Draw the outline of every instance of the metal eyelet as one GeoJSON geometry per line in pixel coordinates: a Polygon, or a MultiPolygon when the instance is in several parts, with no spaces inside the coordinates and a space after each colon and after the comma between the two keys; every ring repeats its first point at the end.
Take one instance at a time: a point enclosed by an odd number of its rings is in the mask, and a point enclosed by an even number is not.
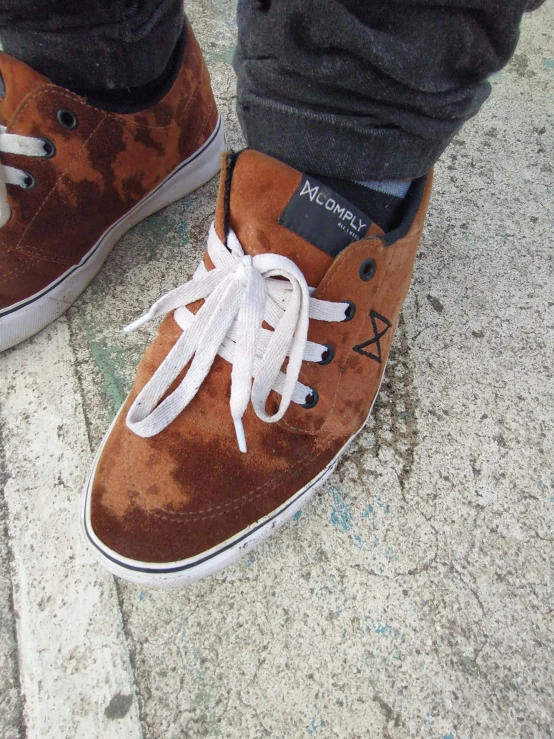
{"type": "Polygon", "coordinates": [[[305,403],[300,406],[306,409],[310,409],[316,406],[318,402],[319,398],[318,392],[315,389],[311,388],[305,399],[305,403]]]}
{"type": "Polygon", "coordinates": [[[76,115],[70,110],[66,108],[60,108],[57,112],[57,119],[60,125],[66,129],[71,130],[75,129],[78,124],[78,120],[76,115]]]}
{"type": "Polygon", "coordinates": [[[368,281],[372,279],[376,272],[377,266],[375,260],[372,258],[368,258],[362,262],[359,270],[359,274],[360,278],[364,281],[368,281]]]}
{"type": "Polygon", "coordinates": [[[29,190],[34,188],[36,184],[36,181],[33,175],[27,172],[24,172],[24,174],[22,188],[26,190],[29,190]]]}
{"type": "Polygon", "coordinates": [[[51,140],[43,137],[42,142],[43,140],[44,151],[43,158],[53,158],[56,154],[56,150],[55,146],[51,140]]]}
{"type": "Polygon", "coordinates": [[[340,301],[347,304],[347,308],[345,310],[345,316],[342,322],[347,322],[351,320],[354,316],[356,312],[356,307],[354,303],[349,300],[344,301],[340,301]]]}
{"type": "Polygon", "coordinates": [[[331,345],[325,344],[326,350],[322,353],[322,357],[319,361],[318,364],[322,365],[326,365],[330,363],[334,357],[334,349],[331,345]]]}

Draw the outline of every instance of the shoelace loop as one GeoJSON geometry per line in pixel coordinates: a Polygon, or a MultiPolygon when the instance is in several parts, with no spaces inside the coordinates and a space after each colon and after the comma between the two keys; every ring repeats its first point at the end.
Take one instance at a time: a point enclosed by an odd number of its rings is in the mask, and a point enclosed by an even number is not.
{"type": "Polygon", "coordinates": [[[234,232],[229,233],[227,247],[219,238],[212,223],[208,240],[208,253],[215,269],[208,270],[201,262],[191,281],[160,298],[145,315],[124,329],[128,333],[155,317],[172,311],[183,332],[162,363],[134,401],[127,415],[127,427],[144,438],[159,434],[181,413],[195,396],[219,354],[232,365],[230,408],[240,451],[247,452],[242,418],[250,401],[257,416],[265,422],[277,422],[283,417],[291,402],[303,404],[311,389],[298,381],[303,361],[320,362],[329,347],[307,340],[310,319],[334,322],[343,322],[348,304],[323,301],[312,297],[304,275],[294,262],[282,255],[267,253],[252,256],[245,254],[234,232]],[[281,396],[277,411],[270,416],[266,410],[267,399],[273,389],[281,396]],[[190,366],[178,387],[161,401],[173,383],[190,362],[190,366]],[[186,306],[202,298],[205,302],[195,315],[186,306]],[[281,367],[288,358],[284,373],[281,367]],[[272,329],[262,327],[264,322],[272,329]]]}
{"type": "MultiPolygon", "coordinates": [[[[48,156],[43,139],[11,133],[7,133],[7,127],[0,124],[0,153],[5,153],[36,157],[43,157],[48,156]]],[[[29,187],[27,181],[29,176],[27,172],[13,167],[0,164],[0,228],[6,224],[11,215],[7,194],[6,184],[17,185],[25,189],[29,187]]]]}

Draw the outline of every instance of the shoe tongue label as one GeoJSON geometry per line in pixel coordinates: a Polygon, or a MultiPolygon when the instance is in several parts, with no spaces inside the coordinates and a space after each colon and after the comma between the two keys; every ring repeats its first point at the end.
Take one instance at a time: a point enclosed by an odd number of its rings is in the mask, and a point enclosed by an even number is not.
{"type": "Polygon", "coordinates": [[[372,222],[367,216],[342,196],[310,176],[303,174],[301,181],[278,220],[278,222],[310,243],[330,255],[335,256],[348,245],[363,238],[372,222]]]}

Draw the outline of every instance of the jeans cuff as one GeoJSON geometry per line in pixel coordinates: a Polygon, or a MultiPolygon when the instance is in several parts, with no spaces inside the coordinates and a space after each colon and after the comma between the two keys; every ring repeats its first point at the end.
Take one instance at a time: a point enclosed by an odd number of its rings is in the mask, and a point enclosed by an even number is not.
{"type": "Polygon", "coordinates": [[[297,169],[311,174],[353,180],[415,179],[428,173],[455,135],[456,129],[445,139],[424,139],[396,127],[375,125],[374,119],[355,115],[348,116],[291,106],[239,90],[237,112],[249,147],[271,156],[297,169]]]}

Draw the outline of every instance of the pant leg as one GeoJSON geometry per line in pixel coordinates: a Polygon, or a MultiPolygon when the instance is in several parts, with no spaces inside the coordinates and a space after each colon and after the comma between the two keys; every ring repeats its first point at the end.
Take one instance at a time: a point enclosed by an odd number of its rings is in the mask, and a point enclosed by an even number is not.
{"type": "Polygon", "coordinates": [[[486,78],[504,66],[513,53],[518,40],[520,20],[529,0],[309,0],[238,0],[239,39],[234,63],[238,78],[238,112],[249,146],[313,174],[360,180],[414,178],[427,173],[464,122],[475,115],[491,90],[486,78]]]}
{"type": "Polygon", "coordinates": [[[0,0],[0,44],[3,50],[28,64],[60,85],[72,89],[126,89],[142,86],[159,77],[164,71],[182,31],[184,15],[182,0],[0,0]]]}

